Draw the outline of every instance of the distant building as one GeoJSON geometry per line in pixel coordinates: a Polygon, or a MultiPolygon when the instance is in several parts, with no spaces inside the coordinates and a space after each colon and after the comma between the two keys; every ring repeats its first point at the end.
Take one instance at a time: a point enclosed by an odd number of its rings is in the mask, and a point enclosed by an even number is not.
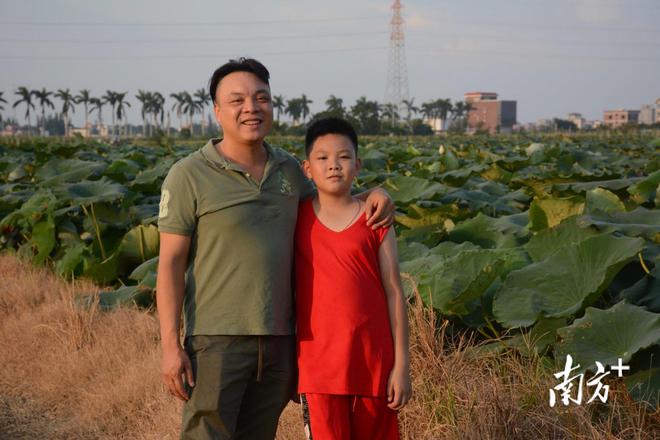
{"type": "Polygon", "coordinates": [[[660,124],[660,98],[656,100],[655,105],[656,105],[655,112],[655,123],[656,123],[660,124]]]}
{"type": "Polygon", "coordinates": [[[2,127],[2,131],[0,131],[0,136],[18,136],[23,134],[22,130],[18,125],[14,124],[7,124],[2,127]]]}
{"type": "Polygon", "coordinates": [[[639,114],[639,124],[650,125],[654,124],[656,120],[656,110],[654,106],[650,105],[645,105],[641,107],[639,114]]]}
{"type": "Polygon", "coordinates": [[[486,130],[491,133],[502,132],[511,132],[517,121],[517,101],[506,101],[498,100],[498,93],[488,92],[470,92],[464,94],[464,100],[470,104],[472,108],[468,114],[467,124],[468,132],[474,132],[477,130],[486,130]]]}
{"type": "Polygon", "coordinates": [[[429,125],[434,132],[440,132],[444,130],[444,123],[443,119],[439,118],[432,118],[430,119],[425,119],[424,122],[425,124],[429,125]]]}
{"type": "Polygon", "coordinates": [[[609,110],[604,112],[604,117],[603,121],[606,126],[612,128],[616,128],[628,124],[634,124],[638,123],[640,111],[638,110],[628,110],[621,109],[617,110],[609,110]]]}
{"type": "Polygon", "coordinates": [[[84,127],[71,127],[69,131],[69,135],[74,135],[78,134],[85,138],[91,137],[92,133],[92,124],[88,122],[84,127]]]}
{"type": "Polygon", "coordinates": [[[536,130],[541,131],[548,131],[554,129],[554,121],[551,119],[545,118],[544,118],[537,120],[537,121],[534,125],[536,130]]]}
{"type": "Polygon", "coordinates": [[[569,113],[566,118],[568,121],[574,123],[578,130],[580,130],[586,128],[586,121],[584,117],[583,117],[581,113],[569,113]]]}

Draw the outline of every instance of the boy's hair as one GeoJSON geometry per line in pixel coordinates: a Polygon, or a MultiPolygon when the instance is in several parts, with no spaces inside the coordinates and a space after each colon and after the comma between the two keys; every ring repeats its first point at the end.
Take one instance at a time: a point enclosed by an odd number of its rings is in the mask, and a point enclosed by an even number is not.
{"type": "Polygon", "coordinates": [[[218,85],[223,78],[228,75],[235,72],[248,72],[255,75],[268,86],[270,76],[269,72],[265,66],[257,60],[250,58],[241,57],[237,59],[232,59],[215,70],[209,81],[209,91],[213,104],[216,100],[216,92],[218,85]]]}
{"type": "Polygon", "coordinates": [[[358,139],[356,131],[350,123],[344,119],[337,117],[326,117],[314,121],[307,129],[305,139],[305,147],[306,155],[308,158],[316,139],[324,135],[331,134],[343,135],[350,139],[353,145],[357,157],[358,139]]]}

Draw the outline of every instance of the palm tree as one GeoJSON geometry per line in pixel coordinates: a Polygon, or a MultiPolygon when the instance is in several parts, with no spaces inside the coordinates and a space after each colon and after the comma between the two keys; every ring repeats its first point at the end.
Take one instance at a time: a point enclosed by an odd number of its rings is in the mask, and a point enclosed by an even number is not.
{"type": "Polygon", "coordinates": [[[304,123],[307,116],[309,115],[310,111],[308,104],[313,103],[313,101],[308,99],[305,93],[304,95],[304,92],[301,96],[300,101],[301,111],[303,123],[304,123]]]}
{"type": "Polygon", "coordinates": [[[61,99],[63,104],[61,112],[64,122],[65,136],[69,136],[69,111],[74,112],[76,111],[74,106],[75,100],[74,96],[70,93],[69,89],[58,89],[54,96],[57,98],[61,99]]]}
{"type": "Polygon", "coordinates": [[[174,93],[170,94],[170,97],[174,98],[175,102],[172,106],[172,110],[174,110],[179,121],[179,132],[182,128],[182,119],[183,107],[185,102],[185,98],[184,94],[185,92],[180,93],[174,93]]]}
{"type": "Polygon", "coordinates": [[[452,112],[453,107],[451,101],[448,99],[437,99],[435,102],[436,113],[436,117],[441,119],[441,129],[445,128],[444,126],[447,119],[448,114],[452,112]]]}
{"type": "Polygon", "coordinates": [[[111,105],[112,128],[111,132],[114,136],[116,128],[115,107],[117,103],[117,93],[110,90],[106,90],[106,94],[102,98],[107,103],[111,105]]]}
{"type": "MultiPolygon", "coordinates": [[[[0,92],[0,103],[6,103],[8,102],[1,96],[5,93],[4,92],[0,92]]],[[[3,106],[0,104],[0,110],[4,110],[4,106],[3,106]]],[[[2,116],[0,113],[0,123],[2,120],[2,116]]]]}
{"type": "Polygon", "coordinates": [[[193,98],[188,92],[183,92],[184,104],[182,109],[184,113],[187,113],[189,118],[189,124],[190,134],[192,137],[193,131],[193,117],[199,108],[197,102],[193,98]]]}
{"type": "Polygon", "coordinates": [[[200,115],[201,122],[202,136],[205,136],[206,121],[205,114],[204,110],[206,105],[211,102],[211,99],[204,88],[200,88],[193,95],[196,100],[196,104],[197,104],[200,115]]]}
{"type": "Polygon", "coordinates": [[[102,109],[106,102],[103,98],[92,97],[89,101],[91,106],[89,110],[90,113],[96,110],[97,112],[97,128],[100,134],[101,128],[103,124],[102,117],[102,109]]]}
{"type": "Polygon", "coordinates": [[[420,112],[420,109],[414,105],[415,98],[412,98],[408,100],[402,100],[402,104],[405,106],[406,114],[406,120],[411,134],[413,132],[412,119],[413,115],[420,112]]]}
{"type": "Polygon", "coordinates": [[[472,110],[472,106],[469,102],[463,101],[458,101],[454,103],[452,113],[452,120],[460,118],[468,114],[472,110]]]}
{"type": "Polygon", "coordinates": [[[85,129],[89,128],[88,127],[88,103],[89,105],[91,99],[90,92],[88,89],[82,89],[79,93],[75,98],[75,102],[77,103],[81,103],[84,105],[85,121],[85,129]]]}
{"type": "Polygon", "coordinates": [[[35,109],[35,105],[32,101],[33,93],[25,87],[21,86],[14,93],[19,96],[18,100],[13,103],[13,108],[17,107],[20,103],[25,103],[26,107],[26,111],[25,116],[27,120],[28,133],[30,132],[31,126],[30,109],[35,109]]]}
{"type": "Polygon", "coordinates": [[[130,103],[124,100],[128,92],[124,92],[122,93],[116,93],[115,97],[116,99],[116,115],[120,125],[124,127],[123,128],[124,136],[126,136],[126,113],[125,108],[126,106],[131,107],[130,103]],[[123,120],[123,124],[121,123],[123,120]]]}
{"type": "Polygon", "coordinates": [[[398,120],[399,116],[398,111],[398,107],[396,104],[390,103],[386,103],[381,106],[381,114],[383,117],[387,119],[391,122],[398,120]]]}
{"type": "Polygon", "coordinates": [[[414,105],[414,102],[415,98],[412,98],[408,100],[402,100],[402,104],[405,106],[406,110],[406,119],[409,123],[409,125],[413,115],[419,112],[420,109],[414,105]]]}
{"type": "Polygon", "coordinates": [[[285,113],[290,115],[293,121],[293,125],[298,125],[302,112],[302,103],[300,98],[292,98],[294,99],[287,100],[286,103],[285,113]]]}
{"type": "Polygon", "coordinates": [[[436,113],[436,107],[433,102],[426,102],[421,105],[419,112],[425,119],[429,120],[434,118],[436,113]]]}
{"type": "Polygon", "coordinates": [[[285,103],[284,98],[282,95],[277,95],[273,96],[273,106],[277,111],[276,121],[277,120],[278,124],[280,120],[280,115],[282,111],[284,111],[285,107],[285,103]]]}
{"type": "Polygon", "coordinates": [[[164,120],[164,109],[165,99],[163,95],[159,92],[154,92],[152,101],[150,107],[153,115],[154,121],[154,125],[159,128],[162,128],[164,120]],[[160,124],[158,124],[158,120],[160,120],[160,124]]]}
{"type": "Polygon", "coordinates": [[[325,102],[327,107],[325,112],[341,117],[345,116],[345,109],[343,106],[343,99],[339,98],[332,94],[325,102]]]}
{"type": "Polygon", "coordinates": [[[361,96],[351,108],[350,111],[351,115],[357,120],[363,133],[368,134],[376,134],[379,130],[379,113],[380,107],[377,101],[371,101],[367,100],[366,96],[361,96]]]}
{"type": "Polygon", "coordinates": [[[153,96],[151,92],[147,92],[139,89],[137,95],[135,95],[137,100],[141,103],[141,116],[143,121],[142,130],[142,136],[146,138],[146,131],[148,127],[147,115],[150,111],[151,101],[153,100],[153,96]]]}
{"type": "Polygon", "coordinates": [[[42,116],[41,120],[42,124],[41,129],[42,136],[45,132],[45,122],[46,124],[45,115],[45,108],[49,107],[54,110],[54,104],[49,98],[54,92],[47,91],[46,88],[42,88],[42,90],[36,90],[32,91],[35,97],[39,100],[39,104],[41,108],[42,112],[42,116]]]}

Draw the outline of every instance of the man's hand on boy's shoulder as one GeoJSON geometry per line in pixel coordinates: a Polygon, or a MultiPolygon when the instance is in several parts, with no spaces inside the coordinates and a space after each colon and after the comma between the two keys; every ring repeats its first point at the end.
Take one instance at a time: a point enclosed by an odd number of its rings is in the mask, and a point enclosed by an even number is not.
{"type": "Polygon", "coordinates": [[[367,225],[372,227],[372,229],[377,229],[383,227],[387,227],[393,224],[394,220],[395,205],[393,200],[389,194],[383,188],[373,188],[367,192],[365,211],[367,225]]]}

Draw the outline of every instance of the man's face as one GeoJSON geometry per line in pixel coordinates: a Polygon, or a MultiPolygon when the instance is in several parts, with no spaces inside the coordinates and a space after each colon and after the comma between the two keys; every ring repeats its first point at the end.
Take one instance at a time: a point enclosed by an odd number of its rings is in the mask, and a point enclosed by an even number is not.
{"type": "Polygon", "coordinates": [[[269,86],[263,82],[254,74],[247,72],[233,72],[224,77],[220,82],[216,90],[216,101],[214,107],[216,118],[223,130],[223,135],[225,140],[242,143],[262,142],[272,126],[273,110],[269,86]]]}
{"type": "Polygon", "coordinates": [[[308,159],[303,162],[303,167],[307,177],[313,180],[319,192],[340,195],[350,191],[353,179],[358,175],[362,162],[356,158],[355,151],[351,140],[347,136],[336,134],[326,134],[317,138],[314,142],[308,159]]]}

